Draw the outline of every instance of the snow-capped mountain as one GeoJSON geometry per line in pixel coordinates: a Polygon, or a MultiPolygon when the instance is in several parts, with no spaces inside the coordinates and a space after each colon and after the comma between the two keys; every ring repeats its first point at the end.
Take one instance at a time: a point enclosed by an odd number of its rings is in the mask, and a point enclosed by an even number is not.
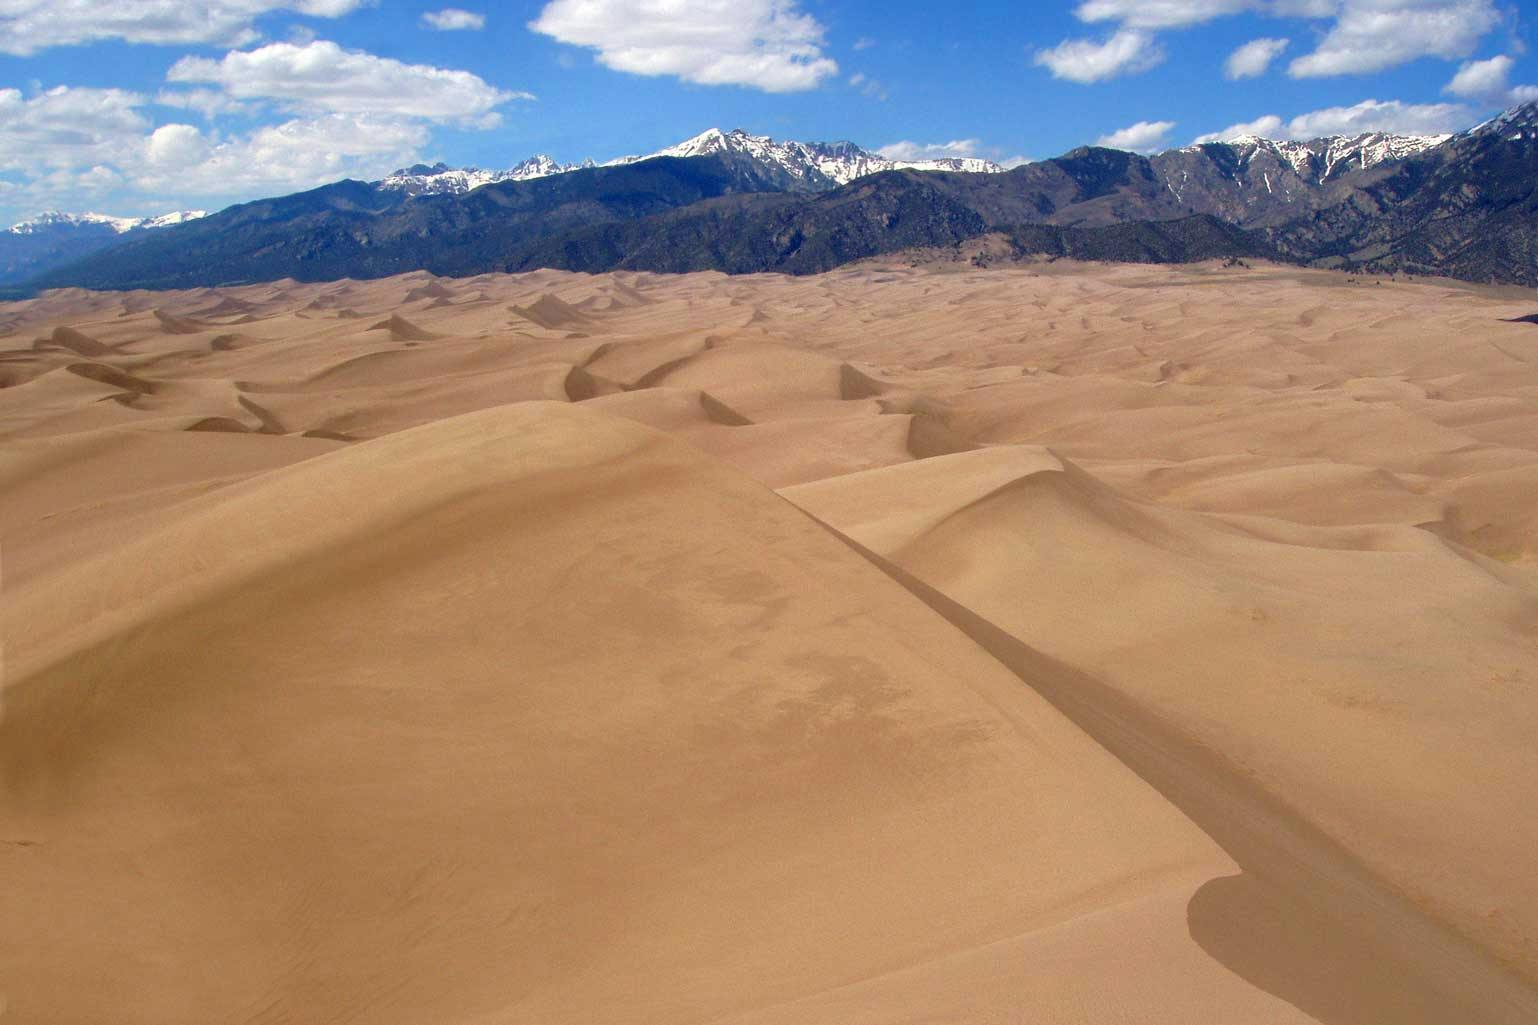
{"type": "Polygon", "coordinates": [[[171,226],[207,216],[207,211],[195,210],[184,210],[143,218],[118,217],[94,212],[78,213],[69,213],[54,211],[45,212],[32,219],[14,224],[6,231],[16,235],[32,235],[52,231],[63,231],[91,226],[105,226],[117,234],[124,234],[131,231],[171,226]]]}
{"type": "Polygon", "coordinates": [[[865,150],[852,142],[806,143],[787,140],[780,143],[768,136],[754,136],[740,129],[724,132],[713,128],[679,144],[653,153],[647,157],[690,157],[719,154],[741,155],[780,169],[795,178],[817,185],[842,185],[870,174],[897,169],[996,173],[1005,169],[992,161],[970,157],[910,161],[894,160],[865,150]]]}
{"type": "Polygon", "coordinates": [[[1252,135],[1164,151],[1147,158],[1155,178],[1177,203],[1192,212],[1209,213],[1229,221],[1260,226],[1282,223],[1306,211],[1334,203],[1340,198],[1337,183],[1355,182],[1354,176],[1375,167],[1427,153],[1448,142],[1449,136],[1420,136],[1367,133],[1354,136],[1334,136],[1304,141],[1274,140],[1252,135]]]}
{"type": "MultiPolygon", "coordinates": [[[[1004,168],[986,159],[967,157],[910,161],[894,160],[869,152],[851,142],[811,143],[775,140],[767,136],[754,136],[737,128],[729,133],[714,128],[677,144],[643,155],[627,155],[604,162],[603,166],[620,166],[657,157],[691,157],[718,155],[746,157],[783,176],[798,190],[815,191],[836,187],[870,174],[897,169],[936,171],[999,172],[1004,168]]],[[[596,166],[591,159],[576,164],[559,162],[541,153],[507,169],[452,168],[444,164],[418,165],[396,171],[376,184],[378,188],[411,196],[430,194],[461,194],[488,184],[507,181],[524,181],[596,166]]]]}
{"type": "Polygon", "coordinates": [[[398,170],[375,184],[379,189],[410,195],[461,194],[488,184],[509,181],[525,181],[554,175],[593,166],[592,160],[577,164],[563,164],[546,155],[537,154],[505,170],[488,170],[474,167],[453,168],[441,162],[433,165],[420,164],[398,170]]]}
{"type": "Polygon", "coordinates": [[[144,231],[172,226],[207,216],[204,210],[184,210],[143,218],[119,217],[93,212],[83,213],[47,212],[0,231],[0,285],[18,282],[49,269],[116,245],[131,235],[137,237],[144,231]]]}
{"type": "Polygon", "coordinates": [[[1538,102],[1528,102],[1504,111],[1498,116],[1476,126],[1463,134],[1469,136],[1498,135],[1512,142],[1538,139],[1538,102]]]}
{"type": "Polygon", "coordinates": [[[1243,161],[1250,161],[1259,153],[1270,154],[1290,166],[1298,176],[1322,184],[1348,171],[1364,170],[1385,162],[1405,159],[1440,145],[1450,139],[1449,135],[1396,135],[1376,132],[1350,136],[1331,136],[1305,141],[1273,140],[1251,135],[1237,137],[1225,143],[1237,151],[1243,161]]]}

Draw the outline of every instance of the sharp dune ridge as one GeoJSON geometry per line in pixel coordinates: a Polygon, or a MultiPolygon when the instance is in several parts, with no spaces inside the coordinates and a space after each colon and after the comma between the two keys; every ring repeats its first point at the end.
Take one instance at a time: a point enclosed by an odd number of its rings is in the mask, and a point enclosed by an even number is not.
{"type": "Polygon", "coordinates": [[[1267,267],[1046,265],[997,270],[885,261],[806,278],[554,272],[125,293],[64,290],[0,307],[0,640],[0,1001],[7,1024],[303,1022],[774,1025],[1134,1021],[1247,1025],[1513,1025],[1538,1020],[1538,752],[1538,339],[1524,292],[1267,267]]]}

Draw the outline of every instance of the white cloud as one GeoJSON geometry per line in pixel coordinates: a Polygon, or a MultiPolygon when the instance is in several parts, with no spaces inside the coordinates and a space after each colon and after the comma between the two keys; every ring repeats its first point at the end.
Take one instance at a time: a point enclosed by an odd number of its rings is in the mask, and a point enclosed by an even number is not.
{"type": "Polygon", "coordinates": [[[1075,9],[1075,16],[1086,22],[1116,21],[1133,28],[1156,29],[1187,26],[1238,13],[1255,5],[1249,0],[1086,0],[1075,9]]]}
{"type": "Polygon", "coordinates": [[[220,60],[186,56],[174,64],[166,78],[175,83],[212,83],[236,100],[270,100],[296,111],[401,116],[490,127],[498,121],[494,108],[511,100],[532,98],[529,94],[508,92],[495,88],[471,72],[409,64],[363,52],[346,50],[326,40],[306,44],[274,43],[254,50],[229,52],[220,60]]]}
{"type": "Polygon", "coordinates": [[[456,8],[447,8],[442,10],[423,13],[422,20],[425,25],[438,31],[478,31],[485,27],[485,15],[456,8]]]}
{"type": "Polygon", "coordinates": [[[937,143],[920,143],[909,141],[900,141],[883,146],[876,150],[877,154],[891,160],[912,161],[947,158],[972,157],[984,148],[982,142],[974,138],[937,143]]]}
{"type": "Polygon", "coordinates": [[[143,190],[171,190],[184,195],[245,196],[312,187],[347,177],[379,178],[391,169],[411,163],[428,140],[428,129],[419,121],[384,116],[336,114],[307,119],[297,119],[256,130],[248,135],[226,140],[208,137],[189,125],[165,126],[155,132],[148,143],[145,162],[132,173],[135,186],[143,190]],[[168,127],[177,131],[162,138],[168,127]]]}
{"type": "Polygon", "coordinates": [[[1471,123],[1474,114],[1463,104],[1406,104],[1398,100],[1384,101],[1369,99],[1351,106],[1327,108],[1299,115],[1286,122],[1276,115],[1268,115],[1251,122],[1232,125],[1220,131],[1201,136],[1194,140],[1196,144],[1223,141],[1246,135],[1256,135],[1270,139],[1303,141],[1333,135],[1352,136],[1370,132],[1382,132],[1407,135],[1440,135],[1457,131],[1471,123]]]}
{"type": "Polygon", "coordinates": [[[466,72],[403,63],[317,41],[301,45],[280,42],[251,51],[233,51],[217,59],[189,57],[177,62],[167,76],[174,84],[152,99],[126,90],[60,87],[28,96],[15,89],[0,89],[0,173],[12,181],[1,205],[9,208],[41,202],[78,209],[88,198],[109,192],[113,202],[143,206],[154,196],[203,196],[236,200],[312,187],[344,177],[374,178],[414,161],[430,141],[434,123],[488,128],[498,116],[494,108],[523,95],[503,91],[466,72]],[[257,114],[276,108],[292,111],[285,119],[234,136],[212,127],[224,113],[257,114]],[[200,111],[208,120],[203,127],[178,121],[157,126],[144,112],[150,105],[200,111]]]}
{"type": "Polygon", "coordinates": [[[1343,0],[1335,22],[1313,52],[1290,62],[1289,74],[1297,78],[1317,77],[1374,72],[1426,56],[1451,60],[1466,57],[1484,36],[1497,27],[1502,19],[1492,0],[1343,0]]]}
{"type": "Polygon", "coordinates": [[[1237,138],[1250,136],[1278,140],[1283,140],[1291,138],[1283,119],[1275,115],[1265,115],[1253,121],[1231,125],[1221,131],[1202,135],[1193,140],[1193,144],[1198,145],[1209,143],[1230,141],[1237,138]]]}
{"type": "Polygon", "coordinates": [[[154,101],[161,106],[197,111],[206,119],[227,115],[248,114],[252,112],[254,104],[235,99],[216,89],[196,88],[185,90],[161,89],[154,101]]]}
{"type": "Polygon", "coordinates": [[[871,78],[862,72],[856,72],[848,77],[848,84],[859,91],[862,95],[884,101],[890,97],[883,83],[878,80],[871,78]]]}
{"type": "Polygon", "coordinates": [[[1501,55],[1486,60],[1465,62],[1453,78],[1444,88],[1443,92],[1462,97],[1481,99],[1494,95],[1504,94],[1508,89],[1509,74],[1514,62],[1510,56],[1501,55]]]}
{"type": "Polygon", "coordinates": [[[201,161],[208,150],[208,144],[199,129],[191,125],[174,123],[159,127],[149,136],[145,146],[145,158],[150,167],[178,170],[201,161]]]}
{"type": "Polygon", "coordinates": [[[214,44],[235,46],[248,44],[259,38],[253,23],[262,15],[281,10],[325,19],[341,17],[363,5],[367,0],[106,0],[0,0],[0,52],[25,56],[50,47],[81,44],[108,39],[119,39],[133,43],[168,45],[214,44]]]}
{"type": "Polygon", "coordinates": [[[1136,152],[1151,152],[1165,147],[1169,135],[1176,123],[1171,121],[1141,121],[1096,139],[1096,145],[1111,148],[1136,152]]]}
{"type": "Polygon", "coordinates": [[[1465,62],[1442,91],[1491,106],[1502,105],[1514,106],[1538,100],[1538,86],[1528,85],[1510,86],[1509,81],[1510,72],[1515,62],[1510,56],[1500,55],[1486,60],[1465,62]]]}
{"type": "Polygon", "coordinates": [[[144,98],[137,94],[117,89],[72,88],[60,86],[26,99],[17,89],[0,89],[0,170],[35,172],[37,168],[75,169],[113,162],[124,150],[135,147],[150,127],[149,120],[137,110],[144,98]]]}
{"type": "Polygon", "coordinates": [[[1039,51],[1034,58],[1035,64],[1047,67],[1054,77],[1087,84],[1148,70],[1165,60],[1165,53],[1149,33],[1133,29],[1122,29],[1101,43],[1086,39],[1066,40],[1054,48],[1039,51]]]}
{"type": "Polygon", "coordinates": [[[1354,135],[1369,132],[1388,132],[1398,134],[1443,134],[1456,131],[1470,123],[1472,116],[1468,108],[1460,104],[1406,104],[1396,100],[1380,101],[1369,99],[1348,107],[1333,107],[1300,115],[1289,122],[1288,128],[1293,138],[1304,139],[1333,135],[1354,135]]]}
{"type": "MultiPolygon", "coordinates": [[[[1279,18],[1330,19],[1329,25],[1313,51],[1290,62],[1289,75],[1305,78],[1374,72],[1423,57],[1457,60],[1468,56],[1481,39],[1503,22],[1495,0],[1084,0],[1074,11],[1079,20],[1093,23],[1115,22],[1121,31],[1147,31],[1187,27],[1218,18],[1248,12],[1279,18]]],[[[1266,67],[1274,52],[1262,64],[1259,50],[1247,54],[1253,66],[1266,67]]]]}
{"type": "Polygon", "coordinates": [[[1283,52],[1289,44],[1289,40],[1285,38],[1259,38],[1244,44],[1234,50],[1225,61],[1225,77],[1231,80],[1258,77],[1264,74],[1273,60],[1283,52]]]}
{"type": "Polygon", "coordinates": [[[739,85],[777,93],[812,89],[839,71],[837,63],[823,54],[824,28],[814,17],[799,10],[795,0],[551,0],[528,27],[566,44],[596,50],[599,62],[614,70],[647,76],[671,76],[702,85],[739,85]]]}

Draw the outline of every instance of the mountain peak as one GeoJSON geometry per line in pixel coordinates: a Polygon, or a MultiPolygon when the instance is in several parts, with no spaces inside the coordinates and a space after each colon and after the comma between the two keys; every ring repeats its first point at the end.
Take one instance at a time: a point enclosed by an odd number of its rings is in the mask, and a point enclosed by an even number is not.
{"type": "MultiPolygon", "coordinates": [[[[605,162],[605,166],[618,166],[659,157],[687,158],[716,155],[744,157],[760,165],[793,191],[813,191],[840,186],[865,175],[896,169],[982,173],[1002,172],[1002,167],[985,159],[973,157],[947,157],[913,160],[892,159],[867,151],[850,141],[820,142],[778,141],[768,135],[756,135],[738,126],[728,131],[713,126],[681,142],[642,156],[624,156],[605,162]]],[[[460,194],[488,184],[506,181],[525,181],[594,166],[590,159],[578,164],[565,164],[538,153],[503,171],[418,164],[395,172],[375,184],[380,188],[412,196],[428,194],[460,194]]]]}
{"type": "Polygon", "coordinates": [[[1538,137],[1538,101],[1530,101],[1505,110],[1494,118],[1476,126],[1467,133],[1471,135],[1498,134],[1505,135],[1513,140],[1538,137]]]}
{"type": "MultiPolygon", "coordinates": [[[[1403,135],[1381,132],[1366,132],[1350,136],[1336,135],[1304,140],[1271,139],[1254,134],[1246,134],[1223,140],[1216,140],[1201,145],[1225,145],[1238,152],[1239,160],[1248,162],[1265,153],[1288,166],[1299,176],[1313,179],[1321,183],[1349,170],[1365,170],[1386,162],[1401,160],[1439,146],[1451,137],[1446,135],[1403,135]]],[[[1193,151],[1202,146],[1192,146],[1176,152],[1193,151]]]]}
{"type": "Polygon", "coordinates": [[[183,210],[147,217],[121,217],[95,212],[71,213],[59,211],[46,211],[31,219],[16,223],[6,230],[11,234],[28,235],[50,230],[66,230],[92,226],[106,227],[118,234],[124,234],[130,231],[170,226],[207,216],[208,211],[196,210],[183,210]]]}

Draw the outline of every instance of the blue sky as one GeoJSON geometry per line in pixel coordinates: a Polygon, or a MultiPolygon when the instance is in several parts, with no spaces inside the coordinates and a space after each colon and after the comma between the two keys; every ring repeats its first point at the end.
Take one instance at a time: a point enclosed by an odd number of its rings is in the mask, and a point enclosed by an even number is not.
{"type": "Polygon", "coordinates": [[[1247,130],[1278,138],[1377,130],[1439,132],[1464,128],[1495,109],[1538,96],[1538,60],[1528,54],[1534,11],[1489,0],[1080,0],[1076,2],[946,4],[900,0],[575,0],[429,3],[380,0],[8,0],[0,6],[0,222],[51,209],[143,215],[285,193],[345,177],[374,178],[416,159],[501,168],[539,151],[567,161],[649,152],[715,126],[802,140],[848,139],[898,156],[977,155],[1004,161],[1045,158],[1089,142],[1149,150],[1247,130]]]}

